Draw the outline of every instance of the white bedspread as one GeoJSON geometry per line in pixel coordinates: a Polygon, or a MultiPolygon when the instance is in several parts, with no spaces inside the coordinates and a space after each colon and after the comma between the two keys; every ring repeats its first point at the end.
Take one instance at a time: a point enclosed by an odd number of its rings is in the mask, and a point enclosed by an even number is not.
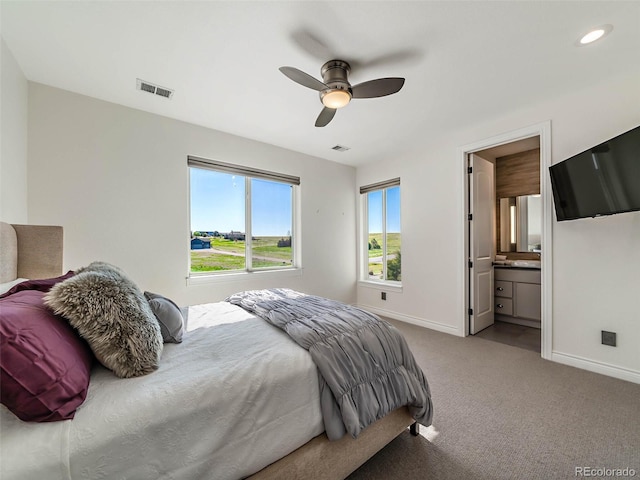
{"type": "Polygon", "coordinates": [[[296,345],[285,333],[231,304],[223,302],[189,307],[189,329],[181,344],[165,344],[160,369],[149,376],[122,380],[98,365],[93,372],[87,399],[71,421],[37,424],[21,422],[2,405],[0,420],[0,476],[1,480],[82,479],[238,479],[255,472],[302,445],[323,431],[317,370],[307,351],[296,345]]]}

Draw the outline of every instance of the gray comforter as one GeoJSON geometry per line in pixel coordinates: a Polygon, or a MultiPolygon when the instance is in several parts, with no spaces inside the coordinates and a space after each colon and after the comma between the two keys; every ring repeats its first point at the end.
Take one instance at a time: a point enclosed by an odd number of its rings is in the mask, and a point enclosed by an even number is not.
{"type": "Polygon", "coordinates": [[[329,440],[340,439],[346,431],[355,438],[366,427],[396,409],[406,405],[416,421],[425,426],[431,425],[432,406],[428,384],[423,373],[417,364],[402,334],[392,325],[361,309],[321,297],[307,295],[287,289],[270,289],[240,292],[229,297],[227,301],[241,307],[283,330],[302,347],[309,351],[320,372],[321,382],[321,403],[326,432],[329,440]]]}

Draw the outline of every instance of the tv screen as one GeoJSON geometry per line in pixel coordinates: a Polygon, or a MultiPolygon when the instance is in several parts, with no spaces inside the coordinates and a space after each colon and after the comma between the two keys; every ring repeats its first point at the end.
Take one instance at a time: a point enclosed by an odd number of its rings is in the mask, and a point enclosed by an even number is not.
{"type": "Polygon", "coordinates": [[[640,210],[640,126],[554,165],[549,168],[557,220],[560,221],[640,210]]]}

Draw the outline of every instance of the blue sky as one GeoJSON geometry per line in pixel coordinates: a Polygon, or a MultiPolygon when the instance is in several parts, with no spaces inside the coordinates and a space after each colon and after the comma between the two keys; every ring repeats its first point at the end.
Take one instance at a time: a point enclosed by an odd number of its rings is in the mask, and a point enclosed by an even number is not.
{"type": "MultiPolygon", "coordinates": [[[[217,231],[225,233],[232,231],[245,231],[245,177],[198,168],[190,168],[191,205],[191,230],[217,231]]],[[[288,236],[292,230],[291,185],[257,179],[252,179],[252,227],[254,236],[288,236]]],[[[400,232],[400,187],[387,188],[387,232],[391,233],[400,232]]],[[[382,190],[368,193],[369,221],[369,233],[382,233],[382,190]]]]}
{"type": "MultiPolygon", "coordinates": [[[[400,216],[400,187],[387,188],[387,233],[397,233],[401,231],[400,216]]],[[[382,191],[378,190],[369,193],[367,202],[368,206],[369,222],[369,233],[382,233],[382,191]]]]}
{"type": "MultiPolygon", "coordinates": [[[[191,230],[219,231],[224,233],[232,231],[245,232],[245,177],[196,168],[190,168],[191,205],[191,230]]],[[[292,214],[291,185],[256,179],[252,179],[252,235],[257,236],[288,236],[292,228],[292,214]]]]}

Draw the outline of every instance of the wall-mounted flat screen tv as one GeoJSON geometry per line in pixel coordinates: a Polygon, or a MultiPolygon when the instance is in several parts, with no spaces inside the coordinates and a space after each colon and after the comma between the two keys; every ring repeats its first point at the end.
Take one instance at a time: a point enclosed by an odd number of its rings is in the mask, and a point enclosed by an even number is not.
{"type": "Polygon", "coordinates": [[[614,214],[640,210],[640,126],[554,165],[549,168],[557,220],[560,221],[614,214]]]}

